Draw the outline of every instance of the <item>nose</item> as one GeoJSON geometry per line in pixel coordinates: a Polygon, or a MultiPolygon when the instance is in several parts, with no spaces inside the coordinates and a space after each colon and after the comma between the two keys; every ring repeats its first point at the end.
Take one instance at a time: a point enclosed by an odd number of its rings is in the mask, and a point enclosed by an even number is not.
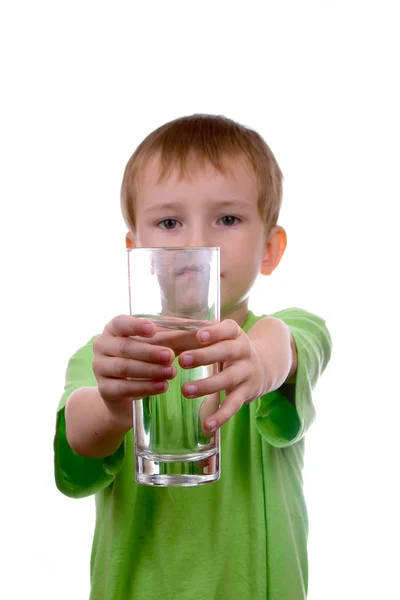
{"type": "Polygon", "coordinates": [[[187,246],[198,247],[203,247],[212,246],[211,239],[210,231],[206,227],[197,225],[192,228],[188,233],[187,238],[187,246]]]}

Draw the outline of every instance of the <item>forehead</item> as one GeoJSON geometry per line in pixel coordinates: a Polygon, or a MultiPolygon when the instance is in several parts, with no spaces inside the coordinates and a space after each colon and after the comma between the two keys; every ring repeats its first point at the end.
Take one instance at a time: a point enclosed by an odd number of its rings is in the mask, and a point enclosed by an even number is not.
{"type": "Polygon", "coordinates": [[[168,169],[163,169],[160,159],[157,155],[149,160],[142,170],[137,187],[138,197],[151,195],[182,190],[197,190],[217,196],[221,193],[229,194],[233,193],[257,198],[259,189],[258,180],[253,168],[245,157],[226,158],[222,163],[221,168],[217,168],[209,162],[200,162],[194,157],[188,160],[185,165],[173,164],[168,169]]]}

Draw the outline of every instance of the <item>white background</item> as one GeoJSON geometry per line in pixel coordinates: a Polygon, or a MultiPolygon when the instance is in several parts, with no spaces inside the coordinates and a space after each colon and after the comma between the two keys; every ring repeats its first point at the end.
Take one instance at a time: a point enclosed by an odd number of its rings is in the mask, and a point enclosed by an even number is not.
{"type": "Polygon", "coordinates": [[[42,2],[33,2],[2,2],[0,12],[1,100],[1,382],[1,559],[0,597],[10,599],[35,598],[86,599],[88,595],[89,556],[93,523],[93,499],[77,501],[63,497],[54,486],[52,446],[56,407],[63,390],[65,368],[70,355],[117,314],[127,311],[125,228],[119,212],[119,188],[125,164],[138,143],[153,129],[169,119],[195,112],[222,113],[257,129],[272,147],[285,174],[285,198],[280,222],[288,231],[288,250],[277,272],[256,289],[251,306],[260,313],[298,305],[326,318],[334,343],[333,358],[316,391],[317,420],[308,435],[305,480],[310,519],[310,600],[398,598],[399,532],[399,431],[398,264],[397,221],[399,198],[399,41],[396,2],[341,1],[263,2],[160,2],[42,2]]]}

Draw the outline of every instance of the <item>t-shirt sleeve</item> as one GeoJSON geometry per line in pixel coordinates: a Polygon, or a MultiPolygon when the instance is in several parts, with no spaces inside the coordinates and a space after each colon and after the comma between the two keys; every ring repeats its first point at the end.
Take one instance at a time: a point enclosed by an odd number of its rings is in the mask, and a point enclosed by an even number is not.
{"type": "Polygon", "coordinates": [[[329,332],[323,319],[308,312],[297,308],[292,308],[275,313],[270,316],[282,320],[289,328],[296,347],[298,365],[294,383],[286,383],[277,390],[264,396],[257,400],[256,415],[256,421],[259,432],[267,442],[276,447],[283,447],[288,446],[298,441],[303,437],[315,418],[315,411],[312,399],[312,393],[319,378],[325,369],[330,359],[332,342],[329,332]]]}
{"type": "Polygon", "coordinates": [[[124,442],[112,456],[102,459],[87,458],[77,455],[69,446],[66,435],[65,412],[65,405],[72,392],[82,387],[98,386],[92,369],[93,353],[93,337],[86,345],[78,350],[69,361],[67,369],[64,393],[59,403],[56,422],[56,431],[54,441],[54,461],[56,485],[61,492],[70,497],[80,498],[95,494],[109,485],[121,468],[124,456],[124,442]]]}

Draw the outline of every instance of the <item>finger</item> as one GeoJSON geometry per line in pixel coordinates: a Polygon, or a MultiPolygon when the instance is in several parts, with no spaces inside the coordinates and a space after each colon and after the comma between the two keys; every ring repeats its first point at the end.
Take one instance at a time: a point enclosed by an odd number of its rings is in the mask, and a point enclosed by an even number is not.
{"type": "Polygon", "coordinates": [[[139,379],[160,380],[165,380],[174,378],[178,372],[174,365],[164,366],[136,360],[112,357],[102,358],[103,359],[93,360],[93,369],[99,376],[103,377],[119,379],[139,379]]]}
{"type": "Polygon", "coordinates": [[[116,337],[127,336],[139,336],[150,337],[154,335],[156,331],[155,325],[149,320],[135,317],[128,315],[119,315],[111,320],[106,326],[104,332],[116,337]]]}
{"type": "Polygon", "coordinates": [[[156,363],[166,365],[170,364],[174,361],[175,356],[172,350],[162,346],[152,345],[147,342],[136,340],[128,337],[101,336],[94,341],[93,347],[95,356],[98,354],[110,357],[126,358],[139,360],[145,362],[156,363]]]}
{"type": "Polygon", "coordinates": [[[251,352],[251,348],[249,343],[247,337],[243,337],[235,340],[230,339],[221,341],[202,349],[192,350],[181,354],[179,360],[180,365],[184,368],[192,368],[196,366],[207,365],[220,362],[223,363],[228,363],[238,360],[250,358],[251,352]]]}
{"type": "Polygon", "coordinates": [[[230,390],[236,387],[245,381],[245,377],[240,368],[236,365],[230,367],[215,375],[204,379],[187,382],[182,387],[182,391],[185,397],[190,398],[195,398],[225,390],[230,390]]]}
{"type": "Polygon", "coordinates": [[[152,338],[148,340],[148,343],[161,345],[170,348],[174,351],[175,355],[179,355],[183,351],[201,347],[201,344],[197,341],[196,332],[190,331],[172,330],[168,330],[164,328],[157,328],[156,333],[152,338]]]}
{"type": "Polygon", "coordinates": [[[103,398],[111,402],[117,402],[123,399],[138,399],[156,395],[163,393],[168,389],[168,382],[164,381],[159,381],[155,382],[151,381],[135,381],[120,379],[101,378],[99,382],[99,392],[103,398]]]}
{"type": "Polygon", "coordinates": [[[206,419],[204,426],[205,430],[211,432],[217,430],[238,412],[244,404],[244,394],[241,386],[228,394],[223,402],[215,413],[206,419]]]}
{"type": "Polygon", "coordinates": [[[200,345],[208,344],[212,344],[221,340],[234,339],[243,333],[242,330],[236,322],[230,319],[228,319],[214,325],[208,326],[198,331],[196,337],[200,345]]]}

